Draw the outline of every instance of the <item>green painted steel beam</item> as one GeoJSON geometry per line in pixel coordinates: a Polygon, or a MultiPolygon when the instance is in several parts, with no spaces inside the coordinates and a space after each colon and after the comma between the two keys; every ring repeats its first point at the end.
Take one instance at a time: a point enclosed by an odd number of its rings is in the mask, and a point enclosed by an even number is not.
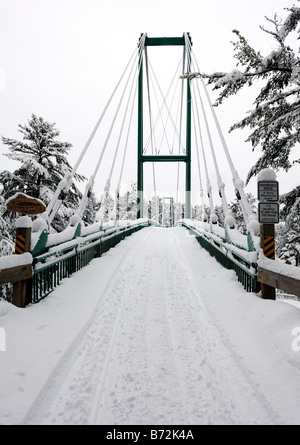
{"type": "MultiPolygon", "coordinates": [[[[187,157],[186,168],[186,189],[185,212],[185,218],[190,219],[191,217],[191,110],[192,112],[191,105],[192,98],[191,95],[191,90],[190,81],[191,80],[187,79],[187,98],[186,121],[186,153],[187,157]]],[[[190,52],[187,59],[187,72],[190,72],[191,58],[190,52]]]]}
{"type": "MultiPolygon", "coordinates": [[[[187,111],[186,134],[186,155],[182,156],[178,155],[174,155],[143,156],[143,74],[143,54],[141,51],[139,59],[140,64],[138,86],[138,151],[137,180],[137,218],[143,217],[143,162],[186,162],[186,217],[191,218],[191,96],[189,78],[187,81],[187,111]]],[[[185,34],[181,37],[156,37],[152,38],[146,37],[144,45],[146,46],[184,46],[184,56],[186,52],[185,34]]],[[[190,56],[187,65],[188,73],[190,70],[190,56]]],[[[192,43],[189,33],[187,34],[191,45],[192,43]]]]}
{"type": "Polygon", "coordinates": [[[141,162],[187,162],[188,158],[186,155],[145,155],[141,157],[141,162]]]}
{"type": "Polygon", "coordinates": [[[143,187],[144,189],[143,180],[143,164],[141,160],[143,151],[143,57],[140,53],[140,61],[139,59],[140,67],[138,82],[138,139],[137,174],[137,219],[143,218],[143,187]]]}
{"type": "Polygon", "coordinates": [[[146,37],[145,44],[145,46],[184,46],[185,44],[184,38],[183,36],[181,37],[172,37],[152,38],[146,37]]]}

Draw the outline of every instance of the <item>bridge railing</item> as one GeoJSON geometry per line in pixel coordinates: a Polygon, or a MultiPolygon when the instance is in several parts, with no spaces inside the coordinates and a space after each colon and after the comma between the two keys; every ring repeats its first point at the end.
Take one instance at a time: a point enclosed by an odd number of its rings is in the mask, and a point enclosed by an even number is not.
{"type": "Polygon", "coordinates": [[[8,283],[14,283],[19,281],[26,280],[32,277],[32,257],[30,253],[25,253],[20,255],[11,255],[0,257],[0,285],[8,283]]]}
{"type": "Polygon", "coordinates": [[[209,252],[211,256],[215,257],[218,262],[227,269],[231,269],[236,272],[239,282],[242,283],[246,291],[251,292],[260,292],[260,283],[257,278],[258,267],[257,262],[257,251],[248,252],[246,249],[247,243],[247,237],[244,236],[245,240],[243,242],[243,237],[236,234],[237,244],[235,244],[226,242],[226,237],[222,235],[222,230],[215,229],[218,233],[213,233],[191,220],[179,220],[176,225],[181,225],[187,229],[197,240],[202,247],[209,252]]]}
{"type": "Polygon", "coordinates": [[[259,252],[258,265],[258,280],[263,284],[279,290],[293,296],[300,297],[300,268],[298,267],[275,260],[275,261],[266,257],[265,256],[261,248],[259,252]]]}
{"type": "Polygon", "coordinates": [[[43,299],[48,295],[60,284],[61,280],[70,276],[90,263],[92,259],[99,257],[117,244],[126,237],[151,224],[148,220],[143,219],[126,223],[125,225],[109,227],[103,230],[99,230],[99,225],[93,228],[98,231],[94,232],[92,227],[87,228],[75,227],[71,231],[69,227],[66,232],[52,237],[50,235],[47,237],[42,230],[37,241],[35,239],[32,252],[33,256],[33,264],[32,293],[31,302],[36,303],[43,299]],[[61,244],[55,243],[60,240],[65,240],[61,244]],[[40,253],[42,246],[44,246],[44,253],[40,253]],[[41,254],[34,256],[35,251],[41,254]],[[68,239],[71,235],[73,239],[68,239]]]}

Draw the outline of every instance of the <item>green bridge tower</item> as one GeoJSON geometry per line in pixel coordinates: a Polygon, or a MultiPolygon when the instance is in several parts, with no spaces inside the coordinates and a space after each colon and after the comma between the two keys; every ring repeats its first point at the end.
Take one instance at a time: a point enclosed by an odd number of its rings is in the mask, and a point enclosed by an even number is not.
{"type": "MultiPolygon", "coordinates": [[[[190,78],[186,79],[187,83],[186,104],[186,151],[185,155],[143,155],[143,50],[140,54],[139,65],[138,94],[138,154],[137,177],[137,218],[143,218],[143,192],[144,188],[143,173],[143,164],[146,162],[184,162],[186,166],[185,197],[185,218],[191,218],[191,99],[190,78]]],[[[188,38],[190,48],[192,44],[191,38],[188,33],[180,37],[149,38],[147,35],[145,39],[144,47],[157,46],[184,46],[184,60],[186,57],[186,72],[190,73],[190,51],[186,47],[188,38]]]]}

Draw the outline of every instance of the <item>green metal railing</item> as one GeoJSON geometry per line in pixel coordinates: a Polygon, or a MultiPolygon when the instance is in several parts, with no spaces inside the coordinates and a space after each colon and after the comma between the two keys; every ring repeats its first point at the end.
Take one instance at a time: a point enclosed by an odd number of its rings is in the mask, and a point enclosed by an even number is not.
{"type": "MultiPolygon", "coordinates": [[[[63,279],[72,276],[73,274],[89,264],[93,259],[99,257],[117,244],[125,238],[151,224],[149,221],[142,221],[131,226],[121,227],[115,227],[105,231],[101,231],[85,237],[75,237],[74,239],[53,248],[48,248],[44,253],[34,257],[33,264],[32,292],[31,301],[28,302],[36,303],[48,296],[60,283],[63,279]]],[[[80,232],[74,231],[78,234],[80,232]]]]}
{"type": "Polygon", "coordinates": [[[225,268],[235,271],[239,281],[244,287],[247,292],[260,292],[260,284],[257,278],[257,271],[258,267],[257,263],[246,258],[245,257],[245,253],[242,249],[234,248],[234,249],[228,244],[221,239],[216,241],[216,237],[212,237],[208,231],[199,231],[195,228],[190,226],[187,222],[182,221],[178,223],[187,229],[194,236],[202,247],[209,252],[211,256],[215,257],[218,262],[225,268]]]}
{"type": "MultiPolygon", "coordinates": [[[[87,235],[81,235],[81,227],[75,227],[70,239],[57,245],[51,241],[50,237],[44,231],[40,234],[39,239],[32,252],[33,258],[32,293],[27,303],[36,303],[45,298],[65,279],[89,264],[94,258],[98,258],[125,238],[151,224],[148,220],[142,220],[123,227],[114,227],[104,230],[99,230],[87,235]]],[[[259,292],[260,284],[257,279],[257,262],[248,259],[245,250],[228,244],[223,238],[219,238],[207,231],[198,229],[192,224],[182,220],[179,224],[188,229],[191,234],[195,236],[200,245],[210,253],[223,266],[236,272],[238,279],[248,292],[259,292]]]]}

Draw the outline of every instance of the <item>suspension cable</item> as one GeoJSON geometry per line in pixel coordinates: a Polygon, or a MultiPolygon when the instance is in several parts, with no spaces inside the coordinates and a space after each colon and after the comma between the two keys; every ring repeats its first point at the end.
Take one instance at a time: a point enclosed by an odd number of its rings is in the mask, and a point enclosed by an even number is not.
{"type": "MultiPolygon", "coordinates": [[[[116,216],[118,212],[118,208],[120,189],[122,179],[125,163],[127,152],[130,131],[132,122],[135,103],[135,101],[137,93],[138,82],[136,80],[136,83],[133,97],[131,110],[129,120],[126,139],[125,143],[120,172],[119,179],[117,185],[115,195],[116,193],[116,216]]],[[[141,51],[140,49],[140,54],[138,68],[138,72],[140,72],[141,63],[142,61],[141,55],[141,51]]]]}
{"type": "MultiPolygon", "coordinates": [[[[168,114],[168,119],[170,119],[172,124],[174,128],[174,130],[178,137],[179,139],[178,132],[176,122],[174,122],[170,109],[170,108],[167,103],[167,100],[169,96],[172,86],[172,84],[177,75],[177,71],[179,66],[181,62],[181,59],[177,67],[166,94],[167,95],[164,95],[161,88],[154,70],[150,60],[149,61],[149,65],[159,91],[162,98],[162,103],[160,107],[155,90],[154,85],[153,86],[155,94],[157,104],[159,109],[158,114],[154,122],[154,127],[155,129],[157,125],[159,120],[161,120],[164,128],[165,130],[165,125],[162,118],[162,112],[165,107],[168,114]]],[[[149,144],[150,139],[149,137],[145,145],[144,154],[146,151],[147,147],[149,144]]],[[[184,151],[184,148],[182,143],[181,141],[182,148],[184,151]]]]}
{"type": "Polygon", "coordinates": [[[130,116],[128,126],[126,140],[123,155],[122,161],[119,178],[117,186],[116,193],[119,193],[120,189],[121,182],[122,180],[125,163],[126,156],[127,152],[129,137],[132,121],[134,108],[136,95],[137,93],[137,82],[136,84],[132,104],[130,116]]]}
{"type": "MultiPolygon", "coordinates": [[[[166,131],[167,126],[170,119],[174,129],[174,138],[177,132],[176,124],[172,117],[171,111],[173,104],[175,96],[176,90],[176,84],[174,91],[169,107],[167,101],[173,85],[178,77],[178,69],[181,63],[182,57],[181,57],[179,62],[176,68],[173,76],[169,85],[166,95],[164,95],[158,81],[157,77],[154,72],[152,65],[151,67],[163,101],[162,105],[159,110],[159,115],[157,116],[161,119],[163,127],[163,132],[160,143],[159,147],[158,152],[160,152],[163,141],[165,138],[168,146],[169,152],[171,155],[173,152],[173,148],[170,148],[170,146],[166,131]],[[164,123],[162,116],[162,111],[165,106],[167,113],[167,117],[164,123]]],[[[157,103],[158,105],[158,98],[157,103]]],[[[159,104],[158,107],[159,109],[159,104]]]]}
{"type": "MultiPolygon", "coordinates": [[[[148,55],[147,47],[145,45],[144,47],[145,59],[147,84],[148,98],[149,118],[150,130],[151,151],[152,155],[154,155],[154,134],[152,120],[152,113],[151,102],[150,91],[149,76],[148,55]]],[[[156,196],[156,186],[155,167],[154,162],[152,162],[152,170],[153,184],[155,196],[156,196]]],[[[157,155],[157,149],[155,143],[155,151],[157,155]]]]}
{"type": "MultiPolygon", "coordinates": [[[[94,184],[96,176],[98,172],[108,143],[113,129],[122,104],[127,87],[135,65],[133,64],[124,88],[120,99],[110,127],[106,138],[99,157],[95,168],[94,172],[90,178],[90,179],[86,185],[84,194],[77,212],[76,212],[79,217],[82,218],[85,209],[87,204],[87,200],[91,190],[94,184]]],[[[106,189],[105,191],[104,193],[106,193],[106,189]]]]}
{"type": "MultiPolygon", "coordinates": [[[[178,101],[176,115],[175,124],[173,137],[172,144],[172,153],[170,154],[173,154],[174,150],[175,143],[175,139],[177,128],[177,124],[179,116],[180,107],[180,103],[181,99],[179,95],[178,101]]],[[[176,90],[174,91],[174,95],[175,97],[176,90]]],[[[177,84],[176,87],[177,89],[177,84]]]]}
{"type": "Polygon", "coordinates": [[[246,220],[246,222],[253,213],[248,201],[245,196],[244,191],[244,182],[240,178],[237,171],[234,166],[231,155],[230,154],[223,134],[216,114],[211,102],[205,83],[201,77],[201,82],[203,86],[209,106],[217,128],[218,132],[228,163],[230,167],[233,179],[233,183],[236,191],[240,194],[236,193],[237,197],[242,196],[245,198],[240,200],[240,204],[246,220]]]}
{"type": "MultiPolygon", "coordinates": [[[[132,93],[134,85],[135,82],[137,86],[136,79],[138,78],[134,76],[128,97],[128,99],[125,110],[123,120],[121,126],[117,143],[110,171],[104,190],[100,205],[105,209],[110,189],[111,184],[111,180],[115,165],[117,157],[119,150],[120,142],[122,137],[126,119],[131,97],[132,97],[132,93]]],[[[138,70],[136,70],[136,73],[138,73],[138,70]]]]}
{"type": "MultiPolygon", "coordinates": [[[[170,148],[168,139],[166,135],[166,123],[164,122],[162,113],[164,106],[164,101],[162,105],[159,104],[159,102],[154,83],[152,77],[151,78],[151,82],[153,89],[157,107],[159,111],[155,121],[155,127],[154,125],[155,129],[157,125],[160,120],[163,128],[163,132],[159,146],[156,145],[156,154],[160,154],[163,139],[166,137],[167,144],[170,152],[170,148]]],[[[152,65],[150,65],[153,73],[155,78],[155,74],[152,65]]],[[[167,111],[169,111],[168,109],[167,107],[167,111]]]]}
{"type": "MultiPolygon", "coordinates": [[[[150,89],[149,74],[148,55],[147,47],[145,46],[144,50],[145,52],[145,56],[146,76],[147,82],[148,102],[149,121],[150,127],[150,134],[151,150],[152,156],[154,153],[154,134],[152,120],[152,111],[151,102],[150,89]]],[[[157,149],[155,145],[155,151],[157,155],[157,149]]]]}
{"type": "MultiPolygon", "coordinates": [[[[210,225],[212,229],[212,223],[215,223],[216,221],[215,209],[214,208],[212,192],[212,186],[211,186],[206,157],[203,140],[202,137],[202,133],[200,123],[200,119],[198,105],[197,101],[196,100],[191,103],[195,102],[195,106],[193,107],[193,111],[196,107],[197,121],[198,125],[198,129],[200,136],[201,147],[205,170],[207,186],[207,194],[209,199],[210,213],[210,225]]],[[[196,97],[195,90],[195,86],[193,82],[192,84],[193,93],[194,97],[196,97]]]]}
{"type": "MultiPolygon", "coordinates": [[[[222,131],[215,111],[212,105],[203,77],[201,76],[199,66],[195,57],[194,58],[196,65],[198,73],[195,73],[195,77],[200,77],[203,88],[205,92],[212,115],[214,119],[225,154],[232,174],[233,183],[235,188],[237,198],[241,207],[244,219],[247,223],[256,219],[244,191],[244,182],[240,178],[238,173],[235,167],[227,145],[222,131]]],[[[253,224],[251,225],[256,235],[259,231],[259,225],[255,228],[253,224]]]]}
{"type": "Polygon", "coordinates": [[[46,213],[48,223],[49,227],[58,210],[63,200],[63,196],[67,193],[71,185],[74,176],[80,164],[90,145],[93,140],[96,133],[111,102],[121,82],[122,81],[129,66],[136,53],[137,49],[135,49],[121,76],[114,89],[98,120],[87,141],[80,155],[71,172],[68,172],[60,182],[47,208],[46,213]]]}
{"type": "Polygon", "coordinates": [[[225,218],[225,225],[229,225],[231,229],[235,227],[235,222],[232,216],[228,206],[225,194],[225,185],[222,180],[217,160],[214,147],[208,122],[206,113],[200,92],[198,83],[196,83],[197,87],[198,95],[201,106],[205,124],[209,142],[210,147],[214,165],[216,173],[219,192],[222,203],[223,210],[225,218]]]}
{"type": "MultiPolygon", "coordinates": [[[[195,139],[196,149],[197,159],[198,173],[200,190],[200,194],[202,211],[202,221],[204,224],[204,198],[202,181],[200,165],[200,161],[199,150],[197,132],[196,124],[195,119],[195,111],[194,102],[192,102],[192,114],[194,129],[195,139]]],[[[200,124],[199,122],[199,127],[200,133],[199,133],[201,144],[203,144],[202,138],[201,127],[200,129],[200,124]]]]}

